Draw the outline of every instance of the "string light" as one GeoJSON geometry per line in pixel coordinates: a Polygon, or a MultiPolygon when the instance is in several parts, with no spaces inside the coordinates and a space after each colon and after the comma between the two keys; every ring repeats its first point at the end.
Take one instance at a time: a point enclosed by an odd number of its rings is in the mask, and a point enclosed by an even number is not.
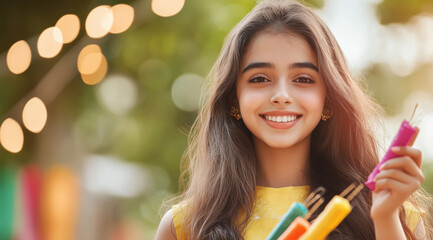
{"type": "Polygon", "coordinates": [[[19,74],[27,70],[31,62],[31,51],[29,46],[26,41],[22,40],[20,40],[12,45],[9,50],[6,59],[7,65],[10,71],[15,74],[19,74]]]}
{"type": "Polygon", "coordinates": [[[86,31],[89,37],[96,38],[101,38],[108,34],[113,25],[113,13],[111,9],[108,5],[102,5],[93,9],[89,14],[86,20],[85,25],[86,31]]]}
{"type": "Polygon", "coordinates": [[[82,78],[83,82],[89,85],[94,85],[100,82],[104,78],[107,71],[108,64],[106,59],[104,55],[103,55],[99,46],[95,44],[90,44],[83,48],[80,53],[78,57],[77,64],[78,69],[82,78]]]}
{"type": "Polygon", "coordinates": [[[113,18],[114,18],[112,27],[110,31],[110,33],[117,34],[121,33],[127,30],[131,25],[134,19],[134,10],[130,5],[124,4],[117,4],[111,8],[113,14],[113,18]]]}
{"type": "Polygon", "coordinates": [[[20,126],[16,121],[11,118],[9,118],[4,121],[0,127],[0,142],[3,147],[8,151],[12,153],[17,153],[21,151],[24,143],[24,135],[22,130],[20,126]]]}
{"type": "Polygon", "coordinates": [[[42,32],[38,39],[37,46],[38,51],[40,56],[44,58],[52,58],[56,56],[61,50],[63,45],[63,38],[61,30],[57,27],[51,27],[49,28],[48,28],[42,32]]]}
{"type": "Polygon", "coordinates": [[[63,38],[63,43],[66,44],[71,42],[75,40],[75,39],[78,35],[80,28],[80,21],[78,17],[76,15],[72,14],[69,14],[62,16],[57,22],[55,26],[59,28],[61,31],[63,38]]]}
{"type": "Polygon", "coordinates": [[[101,54],[101,63],[97,71],[91,74],[81,74],[81,79],[82,77],[83,82],[89,85],[93,85],[97,84],[103,80],[107,72],[107,70],[108,66],[106,58],[101,54]]]}
{"type": "MultiPolygon", "coordinates": [[[[130,5],[124,4],[118,4],[112,7],[106,5],[98,6],[91,11],[86,19],[85,28],[88,35],[93,38],[101,38],[109,33],[118,34],[124,32],[131,26],[134,19],[134,10],[130,5]]],[[[75,14],[66,14],[59,19],[54,27],[50,27],[44,30],[39,36],[37,42],[37,50],[40,56],[44,58],[53,58],[59,54],[64,44],[70,43],[76,39],[80,30],[80,20],[75,14]]],[[[91,85],[96,84],[103,80],[107,72],[108,64],[106,59],[98,45],[92,44],[83,48],[78,57],[77,66],[84,83],[91,85]]],[[[40,133],[46,124],[47,118],[47,110],[45,105],[41,99],[34,97],[27,102],[22,111],[22,118],[24,126],[30,131],[34,133],[40,133]]],[[[21,127],[19,123],[9,117],[4,121],[0,127],[0,144],[7,150],[13,153],[21,152],[24,142],[24,135],[21,127]]],[[[9,69],[13,74],[19,74],[27,70],[31,62],[31,50],[26,41],[22,40],[12,45],[7,53],[6,62],[9,69]]],[[[183,1],[181,1],[181,8],[183,5],[183,1]]]]}
{"type": "Polygon", "coordinates": [[[99,46],[95,44],[90,44],[83,48],[79,54],[77,62],[78,69],[81,74],[92,74],[96,72],[100,66],[101,65],[103,54],[102,56],[101,50],[99,46]]]}
{"type": "Polygon", "coordinates": [[[34,133],[38,133],[41,132],[45,125],[47,120],[47,110],[42,100],[36,97],[34,97],[28,101],[24,107],[22,115],[23,123],[26,128],[30,131],[34,133]]]}
{"type": "Polygon", "coordinates": [[[151,7],[153,12],[158,15],[162,17],[170,17],[180,12],[184,5],[185,1],[183,0],[152,0],[151,7]]]}

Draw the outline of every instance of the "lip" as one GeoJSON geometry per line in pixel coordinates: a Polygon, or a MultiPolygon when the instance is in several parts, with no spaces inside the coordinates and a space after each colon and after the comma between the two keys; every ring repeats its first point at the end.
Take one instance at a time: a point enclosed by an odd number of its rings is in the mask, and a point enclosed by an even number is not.
{"type": "Polygon", "coordinates": [[[288,111],[271,111],[263,113],[259,114],[261,115],[265,115],[276,116],[293,115],[302,115],[302,114],[294,112],[288,111]]]}
{"type": "Polygon", "coordinates": [[[271,111],[273,112],[268,112],[261,114],[260,115],[260,116],[265,122],[267,124],[271,127],[277,129],[288,129],[294,126],[298,121],[298,120],[302,118],[302,114],[297,113],[293,112],[285,111],[271,111]],[[277,116],[292,115],[296,115],[298,116],[297,119],[291,122],[275,122],[268,120],[265,117],[264,119],[264,115],[277,116]]]}

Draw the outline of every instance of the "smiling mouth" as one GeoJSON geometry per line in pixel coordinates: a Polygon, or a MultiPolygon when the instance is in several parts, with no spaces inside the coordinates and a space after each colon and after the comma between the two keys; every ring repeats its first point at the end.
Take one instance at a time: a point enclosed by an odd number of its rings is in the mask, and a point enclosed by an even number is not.
{"type": "Polygon", "coordinates": [[[283,123],[292,122],[302,117],[302,115],[281,115],[277,116],[273,115],[264,115],[260,114],[262,115],[258,115],[262,118],[269,121],[279,123],[283,123]]]}

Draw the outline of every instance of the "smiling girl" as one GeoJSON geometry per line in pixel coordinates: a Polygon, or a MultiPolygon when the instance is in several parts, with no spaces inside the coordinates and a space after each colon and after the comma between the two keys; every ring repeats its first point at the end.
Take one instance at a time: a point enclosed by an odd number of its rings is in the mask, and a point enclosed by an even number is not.
{"type": "MultiPolygon", "coordinates": [[[[311,190],[321,186],[327,189],[325,196],[327,202],[353,182],[363,183],[378,162],[373,128],[380,117],[380,108],[364,92],[350,74],[339,45],[327,27],[312,10],[300,4],[285,0],[266,0],[259,3],[229,34],[220,55],[209,76],[209,89],[190,136],[190,145],[185,156],[187,167],[184,173],[187,177],[186,191],[177,198],[178,203],[163,216],[155,239],[265,239],[294,201],[303,201],[311,190]]],[[[423,181],[421,169],[421,151],[411,147],[402,147],[394,150],[400,157],[390,160],[376,178],[376,188],[374,194],[366,188],[354,199],[355,207],[343,222],[329,235],[329,239],[411,239],[427,237],[422,219],[423,212],[421,208],[414,208],[419,204],[417,191],[423,181]],[[410,195],[412,204],[408,201],[410,195]]],[[[326,203],[313,216],[313,220],[323,209],[326,203]]]]}

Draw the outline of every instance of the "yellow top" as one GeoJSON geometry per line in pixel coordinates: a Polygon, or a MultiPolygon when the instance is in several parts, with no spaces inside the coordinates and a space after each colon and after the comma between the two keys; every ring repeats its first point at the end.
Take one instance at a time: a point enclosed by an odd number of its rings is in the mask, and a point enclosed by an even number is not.
{"type": "MultiPolygon", "coordinates": [[[[245,236],[244,235],[245,240],[264,240],[277,224],[294,201],[303,202],[309,193],[309,186],[284,187],[280,188],[275,188],[256,186],[256,206],[251,217],[250,221],[247,226],[245,236]]],[[[182,205],[173,205],[173,220],[176,231],[177,239],[180,240],[187,240],[182,229],[182,223],[184,214],[182,205]]],[[[413,231],[418,224],[421,214],[410,203],[406,202],[404,206],[407,214],[407,219],[410,227],[413,231]]]]}

